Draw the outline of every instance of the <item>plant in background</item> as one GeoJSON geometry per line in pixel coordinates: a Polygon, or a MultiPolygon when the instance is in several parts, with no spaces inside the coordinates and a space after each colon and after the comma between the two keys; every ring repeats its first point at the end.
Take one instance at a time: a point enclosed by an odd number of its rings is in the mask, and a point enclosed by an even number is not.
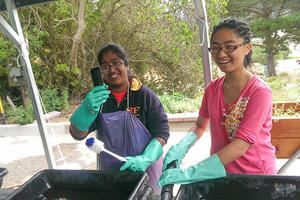
{"type": "MultiPolygon", "coordinates": [[[[266,53],[265,49],[258,44],[253,44],[253,50],[252,59],[254,63],[256,62],[265,65],[267,65],[267,60],[266,53]]],[[[291,50],[287,49],[283,50],[279,50],[277,55],[275,55],[275,59],[276,61],[286,59],[287,59],[290,57],[288,56],[291,52],[291,50]]]]}
{"type": "Polygon", "coordinates": [[[197,112],[199,109],[201,105],[201,101],[202,95],[197,95],[196,97],[192,98],[185,97],[183,94],[175,92],[176,93],[170,94],[158,95],[158,96],[164,107],[166,113],[174,114],[175,113],[197,112]]]}
{"type": "Polygon", "coordinates": [[[59,97],[58,91],[55,87],[54,89],[51,89],[41,90],[41,96],[45,107],[47,112],[50,112],[56,110],[62,110],[63,108],[63,103],[59,97]]]}
{"type": "Polygon", "coordinates": [[[31,103],[29,104],[31,105],[24,107],[26,106],[17,106],[15,110],[9,109],[5,112],[7,112],[7,119],[9,123],[16,123],[22,125],[28,124],[33,122],[35,118],[34,113],[33,107],[31,103]]]}
{"type": "Polygon", "coordinates": [[[61,94],[61,100],[63,105],[63,109],[65,110],[69,110],[70,107],[69,106],[68,97],[69,99],[69,94],[67,89],[65,89],[61,94]]]}
{"type": "Polygon", "coordinates": [[[245,21],[249,23],[254,38],[261,38],[263,42],[259,45],[264,49],[266,53],[267,69],[267,77],[276,76],[276,72],[275,67],[276,67],[275,56],[279,55],[280,51],[287,51],[289,46],[291,42],[298,43],[300,42],[299,31],[300,15],[299,11],[300,7],[299,0],[270,0],[266,1],[262,0],[251,1],[231,0],[227,3],[228,17],[236,17],[245,21]]]}
{"type": "Polygon", "coordinates": [[[279,74],[275,77],[269,77],[264,79],[273,91],[273,101],[298,101],[300,98],[300,77],[295,74],[289,74],[285,72],[279,74]]]}
{"type": "Polygon", "coordinates": [[[58,111],[64,110],[68,110],[69,108],[68,97],[68,90],[66,89],[61,93],[60,94],[57,88],[52,88],[54,89],[49,89],[41,90],[41,96],[45,107],[47,112],[58,111]]]}
{"type": "Polygon", "coordinates": [[[66,64],[57,64],[55,67],[55,73],[57,74],[56,81],[62,85],[60,86],[56,86],[60,88],[60,91],[64,91],[67,88],[81,88],[82,83],[83,85],[82,81],[78,80],[78,78],[77,78],[80,72],[81,71],[77,68],[71,68],[66,64]]]}
{"type": "Polygon", "coordinates": [[[300,103],[296,103],[295,105],[291,106],[290,105],[287,109],[284,104],[280,105],[275,105],[273,108],[273,115],[271,116],[276,117],[300,117],[300,112],[298,111],[297,110],[297,105],[298,107],[300,103]]]}
{"type": "MultiPolygon", "coordinates": [[[[68,98],[68,92],[69,91],[65,90],[60,95],[57,88],[54,88],[52,89],[41,90],[40,92],[42,99],[44,105],[47,112],[55,111],[60,111],[64,109],[66,110],[69,109],[68,98]]],[[[8,120],[9,123],[15,123],[23,125],[31,123],[35,120],[35,116],[32,104],[30,101],[30,105],[25,107],[26,106],[19,106],[14,110],[7,105],[7,103],[4,104],[4,105],[6,112],[6,116],[8,120]]]]}

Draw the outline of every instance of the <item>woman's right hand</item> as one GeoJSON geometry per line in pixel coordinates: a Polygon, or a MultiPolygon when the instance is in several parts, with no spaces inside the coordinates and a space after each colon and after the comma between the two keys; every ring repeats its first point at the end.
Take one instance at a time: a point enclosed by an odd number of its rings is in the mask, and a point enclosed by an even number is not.
{"type": "Polygon", "coordinates": [[[79,107],[74,113],[70,119],[71,122],[75,125],[78,130],[83,131],[87,131],[90,126],[96,118],[100,109],[100,107],[107,99],[109,97],[110,91],[106,90],[109,87],[106,85],[102,85],[96,87],[88,93],[88,94],[85,98],[82,103],[79,107]]]}
{"type": "Polygon", "coordinates": [[[168,164],[175,160],[177,160],[177,166],[175,167],[179,168],[182,161],[185,155],[191,146],[195,143],[198,138],[196,134],[192,132],[188,132],[188,134],[177,144],[172,146],[165,156],[163,163],[163,171],[165,170],[168,164]]]}
{"type": "Polygon", "coordinates": [[[101,86],[96,86],[95,88],[91,90],[85,98],[82,104],[86,104],[86,108],[93,114],[99,111],[101,105],[106,101],[109,96],[110,92],[109,90],[105,90],[109,87],[106,85],[99,85],[101,86]]]}

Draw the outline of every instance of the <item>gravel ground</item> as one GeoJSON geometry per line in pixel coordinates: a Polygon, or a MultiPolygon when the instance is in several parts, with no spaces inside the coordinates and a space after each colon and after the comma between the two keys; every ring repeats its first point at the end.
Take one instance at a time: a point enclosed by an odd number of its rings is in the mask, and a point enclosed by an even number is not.
{"type": "MultiPolygon", "coordinates": [[[[48,168],[44,153],[44,151],[41,140],[39,136],[17,136],[13,137],[0,137],[0,167],[7,169],[9,173],[4,177],[2,188],[8,188],[13,187],[24,183],[34,175],[40,171],[48,168]]],[[[58,134],[54,136],[50,134],[49,136],[50,142],[53,146],[54,157],[55,157],[57,167],[64,169],[96,169],[96,154],[90,150],[85,146],[84,141],[77,141],[67,134],[58,134]],[[63,155],[64,159],[64,162],[60,160],[63,155]]],[[[209,132],[207,131],[203,136],[189,151],[182,163],[182,168],[195,164],[209,156],[210,140],[209,132]]],[[[176,144],[185,135],[186,131],[172,131],[168,144],[164,148],[164,152],[165,154],[172,144],[176,144]]],[[[291,175],[300,175],[300,160],[298,159],[289,169],[286,174],[291,175]]],[[[278,160],[278,167],[281,167],[287,160],[278,160]]]]}

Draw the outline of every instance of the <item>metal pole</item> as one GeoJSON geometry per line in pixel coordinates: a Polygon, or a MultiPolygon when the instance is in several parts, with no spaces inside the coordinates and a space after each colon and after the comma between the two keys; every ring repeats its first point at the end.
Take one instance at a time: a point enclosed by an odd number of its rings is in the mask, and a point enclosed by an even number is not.
{"type": "Polygon", "coordinates": [[[211,60],[211,57],[208,51],[209,38],[208,33],[208,25],[206,12],[205,1],[203,0],[193,0],[195,7],[197,18],[199,28],[200,36],[202,60],[204,75],[205,84],[206,88],[207,86],[212,80],[211,60]]]}
{"type": "Polygon", "coordinates": [[[282,175],[283,174],[287,171],[287,170],[300,156],[300,148],[298,151],[297,149],[297,153],[296,151],[289,160],[279,169],[278,174],[282,175]]]}
{"type": "MultiPolygon", "coordinates": [[[[26,81],[27,86],[29,90],[37,122],[46,157],[49,169],[52,169],[56,167],[52,149],[48,142],[48,136],[42,109],[41,104],[39,97],[39,93],[34,77],[29,57],[29,53],[27,49],[21,26],[14,1],[15,0],[5,0],[6,5],[10,20],[13,29],[9,28],[2,31],[11,39],[13,39],[13,41],[16,45],[21,55],[21,60],[24,72],[24,76],[26,81]]],[[[6,28],[7,24],[3,23],[4,18],[0,18],[1,25],[0,28],[6,28]]]]}

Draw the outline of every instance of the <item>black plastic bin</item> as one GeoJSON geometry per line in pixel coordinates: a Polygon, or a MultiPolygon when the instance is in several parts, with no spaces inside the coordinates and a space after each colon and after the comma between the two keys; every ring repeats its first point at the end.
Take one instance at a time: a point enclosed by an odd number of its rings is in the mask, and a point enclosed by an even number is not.
{"type": "Polygon", "coordinates": [[[7,198],[10,200],[50,200],[62,198],[70,200],[104,200],[135,199],[139,199],[142,194],[143,189],[148,180],[147,174],[140,172],[120,171],[109,171],[87,170],[44,170],[38,173],[7,198]]]}
{"type": "Polygon", "coordinates": [[[7,169],[3,168],[0,168],[0,188],[1,188],[3,181],[3,177],[8,173],[7,169]]]}
{"type": "Polygon", "coordinates": [[[267,175],[260,175],[238,174],[228,174],[227,177],[189,184],[181,186],[175,199],[178,200],[192,200],[196,199],[209,200],[300,200],[300,176],[267,175]]]}

